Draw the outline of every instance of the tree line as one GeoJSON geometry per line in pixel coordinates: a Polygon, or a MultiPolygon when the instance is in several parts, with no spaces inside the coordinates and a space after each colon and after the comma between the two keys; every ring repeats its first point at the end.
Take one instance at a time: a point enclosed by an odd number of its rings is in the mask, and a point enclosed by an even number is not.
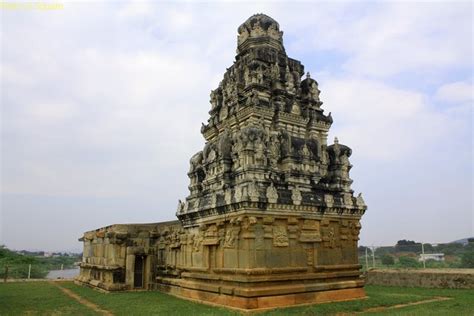
{"type": "MultiPolygon", "coordinates": [[[[374,253],[377,263],[387,267],[404,268],[420,268],[424,265],[418,259],[423,249],[425,254],[436,253],[440,253],[444,254],[445,261],[436,261],[432,259],[426,260],[425,264],[427,268],[474,268],[474,238],[469,238],[465,244],[456,242],[441,244],[434,244],[424,243],[416,242],[412,240],[399,240],[396,245],[392,246],[376,247],[374,253]]],[[[372,250],[370,247],[360,246],[358,249],[360,258],[365,258],[366,248],[370,256],[372,256],[372,250]]]]}
{"type": "Polygon", "coordinates": [[[23,252],[16,252],[9,249],[4,245],[0,245],[0,279],[5,278],[5,274],[7,273],[8,278],[27,278],[30,271],[30,278],[45,278],[49,271],[62,268],[67,269],[75,267],[75,263],[81,260],[81,254],[71,255],[58,253],[54,256],[48,257],[41,256],[39,253],[22,251],[23,252]]]}

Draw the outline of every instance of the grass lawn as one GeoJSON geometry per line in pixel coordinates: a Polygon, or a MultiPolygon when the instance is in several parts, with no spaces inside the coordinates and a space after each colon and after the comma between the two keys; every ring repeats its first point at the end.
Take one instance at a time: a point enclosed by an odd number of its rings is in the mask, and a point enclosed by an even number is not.
{"type": "MultiPolygon", "coordinates": [[[[429,289],[371,286],[366,286],[366,292],[370,298],[363,300],[315,305],[272,310],[257,315],[329,315],[359,312],[372,315],[474,315],[474,290],[429,289]],[[438,297],[448,297],[452,299],[393,309],[382,309],[385,307],[416,302],[438,297]]],[[[89,288],[77,286],[71,282],[61,282],[60,286],[68,289],[83,298],[116,315],[240,315],[240,313],[228,310],[195,303],[157,292],[140,292],[102,293],[89,288]]],[[[98,313],[88,307],[82,305],[62,292],[58,287],[46,282],[32,282],[28,283],[16,283],[0,284],[0,315],[20,315],[25,314],[32,315],[97,315],[98,313]]]]}
{"type": "Polygon", "coordinates": [[[20,283],[0,283],[0,315],[49,315],[53,314],[58,315],[98,315],[89,308],[70,298],[66,295],[56,286],[47,282],[24,282],[20,283]]]}
{"type": "Polygon", "coordinates": [[[124,292],[112,293],[102,293],[87,287],[78,286],[71,282],[60,284],[71,290],[77,294],[102,308],[110,311],[116,315],[165,315],[169,316],[174,315],[240,315],[240,313],[230,312],[226,309],[200,304],[185,300],[169,295],[155,291],[124,292]]]}
{"type": "Polygon", "coordinates": [[[323,304],[274,310],[266,313],[263,315],[330,315],[361,312],[368,315],[474,315],[474,290],[436,289],[414,288],[375,286],[365,286],[368,299],[362,300],[323,304]],[[392,309],[388,308],[395,305],[412,303],[425,300],[432,299],[438,297],[448,297],[453,299],[442,301],[392,309]],[[363,312],[369,309],[389,307],[383,311],[363,312]]]}

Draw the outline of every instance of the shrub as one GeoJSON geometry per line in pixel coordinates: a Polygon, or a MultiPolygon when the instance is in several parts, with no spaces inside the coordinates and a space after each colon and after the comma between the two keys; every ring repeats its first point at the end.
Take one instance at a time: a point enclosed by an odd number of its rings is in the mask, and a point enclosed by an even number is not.
{"type": "Polygon", "coordinates": [[[383,265],[393,265],[395,264],[395,260],[394,260],[393,256],[386,254],[385,254],[381,257],[381,261],[383,265]]]}
{"type": "Polygon", "coordinates": [[[426,260],[425,264],[427,268],[448,268],[450,267],[446,262],[442,261],[438,261],[431,259],[427,259],[429,260],[426,260]]]}
{"type": "Polygon", "coordinates": [[[465,253],[461,256],[461,267],[464,268],[474,268],[474,251],[470,251],[465,253]]]}
{"type": "Polygon", "coordinates": [[[414,258],[406,256],[403,256],[399,258],[399,260],[398,265],[403,268],[418,268],[420,267],[420,263],[414,258]]]}

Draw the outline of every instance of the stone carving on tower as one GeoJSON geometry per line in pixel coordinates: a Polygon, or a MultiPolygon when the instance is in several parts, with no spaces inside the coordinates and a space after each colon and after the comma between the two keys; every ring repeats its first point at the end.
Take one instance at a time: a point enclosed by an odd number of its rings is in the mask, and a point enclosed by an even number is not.
{"type": "Polygon", "coordinates": [[[317,81],[312,78],[309,73],[304,74],[304,67],[299,61],[289,58],[284,49],[282,35],[277,22],[265,15],[254,15],[238,28],[238,41],[236,61],[226,71],[218,87],[211,92],[209,118],[207,124],[203,124],[201,131],[206,141],[204,149],[193,156],[190,162],[190,193],[183,206],[180,205],[177,215],[186,227],[195,225],[201,219],[218,214],[230,213],[247,208],[251,203],[291,205],[312,207],[315,213],[335,212],[362,215],[366,206],[357,202],[350,187],[352,181],[349,177],[351,149],[335,140],[333,145],[327,145],[328,131],[333,121],[331,115],[324,113],[317,81]]]}

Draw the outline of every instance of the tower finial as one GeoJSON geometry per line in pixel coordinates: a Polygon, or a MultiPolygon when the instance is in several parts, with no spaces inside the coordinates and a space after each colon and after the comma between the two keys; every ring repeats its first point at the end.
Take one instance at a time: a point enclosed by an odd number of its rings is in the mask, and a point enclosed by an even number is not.
{"type": "Polygon", "coordinates": [[[339,144],[339,141],[337,137],[335,137],[334,140],[334,144],[339,144]]]}
{"type": "Polygon", "coordinates": [[[306,74],[306,78],[309,79],[311,78],[309,70],[306,74]]]}

